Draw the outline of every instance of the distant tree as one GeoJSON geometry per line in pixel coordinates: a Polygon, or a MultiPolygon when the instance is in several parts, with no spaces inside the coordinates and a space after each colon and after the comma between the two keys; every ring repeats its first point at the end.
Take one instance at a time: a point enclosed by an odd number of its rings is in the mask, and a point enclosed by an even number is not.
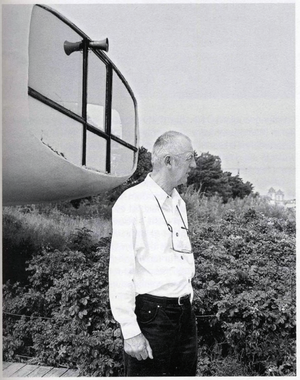
{"type": "Polygon", "coordinates": [[[226,177],[224,177],[223,172],[221,168],[221,161],[219,157],[211,154],[209,152],[200,154],[196,159],[197,167],[192,170],[188,178],[188,185],[194,185],[195,189],[209,196],[213,195],[220,192],[223,188],[223,192],[230,191],[230,187],[228,185],[228,181],[226,177]]]}
{"type": "Polygon", "coordinates": [[[209,152],[200,154],[196,159],[196,168],[192,170],[188,178],[188,185],[192,185],[202,193],[209,197],[216,194],[220,195],[225,203],[231,198],[235,198],[237,197],[241,198],[252,193],[253,187],[248,181],[245,185],[239,176],[234,176],[233,178],[231,172],[223,172],[221,165],[221,161],[220,157],[211,154],[209,152]]]}
{"type": "Polygon", "coordinates": [[[229,174],[228,178],[232,191],[232,198],[236,198],[237,197],[242,199],[243,198],[248,195],[250,195],[253,191],[253,186],[248,180],[245,184],[242,180],[239,176],[240,175],[233,176],[232,177],[230,172],[229,174]]]}

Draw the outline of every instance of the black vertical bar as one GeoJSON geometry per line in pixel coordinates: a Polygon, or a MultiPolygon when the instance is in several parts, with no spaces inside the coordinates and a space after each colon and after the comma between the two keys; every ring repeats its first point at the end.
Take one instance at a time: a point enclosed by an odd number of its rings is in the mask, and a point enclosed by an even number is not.
{"type": "Polygon", "coordinates": [[[106,159],[106,172],[109,173],[111,172],[111,124],[112,102],[112,82],[113,78],[112,77],[113,73],[112,66],[107,64],[106,92],[106,109],[105,116],[106,114],[105,121],[105,130],[108,136],[107,142],[106,159]]]}
{"type": "Polygon", "coordinates": [[[82,165],[86,165],[86,153],[87,131],[87,123],[86,125],[87,117],[87,86],[88,64],[88,40],[84,38],[83,43],[83,72],[82,93],[82,118],[83,118],[85,122],[83,125],[83,131],[82,152],[82,165]]]}

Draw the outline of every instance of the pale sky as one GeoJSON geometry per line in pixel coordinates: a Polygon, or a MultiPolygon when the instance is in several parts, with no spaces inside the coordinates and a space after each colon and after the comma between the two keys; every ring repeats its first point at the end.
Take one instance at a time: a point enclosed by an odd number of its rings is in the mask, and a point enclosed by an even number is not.
{"type": "Polygon", "coordinates": [[[94,40],[109,39],[110,47],[108,55],[129,82],[138,102],[140,137],[140,144],[151,151],[155,139],[166,130],[178,130],[189,136],[197,153],[208,152],[221,158],[223,169],[239,175],[245,182],[250,181],[261,195],[266,195],[270,187],[285,192],[285,199],[295,198],[295,5],[291,3],[165,3],[159,2],[148,4],[142,3],[129,4],[59,4],[54,7],[72,21],[94,40]]]}

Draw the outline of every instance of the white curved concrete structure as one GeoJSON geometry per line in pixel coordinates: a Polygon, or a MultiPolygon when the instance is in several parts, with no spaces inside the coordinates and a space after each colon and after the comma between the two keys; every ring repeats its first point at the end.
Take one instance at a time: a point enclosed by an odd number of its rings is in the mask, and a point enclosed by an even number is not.
{"type": "MultiPolygon", "coordinates": [[[[3,106],[2,110],[3,120],[3,154],[2,158],[3,166],[3,204],[8,205],[45,202],[72,199],[98,194],[117,186],[125,181],[135,171],[137,160],[137,152],[126,154],[119,161],[133,160],[122,173],[114,174],[106,174],[104,170],[87,169],[88,163],[84,166],[69,159],[67,154],[41,138],[40,129],[48,129],[49,133],[55,130],[51,125],[52,122],[58,128],[56,117],[69,119],[55,110],[41,103],[28,95],[29,45],[29,37],[31,13],[33,8],[31,5],[2,5],[3,46],[2,55],[3,83],[3,106]],[[65,158],[60,153],[64,154],[65,158]]],[[[57,143],[61,144],[63,138],[65,145],[70,141],[75,147],[75,151],[82,149],[75,146],[70,135],[63,137],[57,135],[57,143]]],[[[105,157],[105,152],[91,151],[90,156],[96,152],[99,157],[105,157]]],[[[126,150],[123,146],[115,142],[115,147],[117,145],[126,150]]],[[[55,131],[52,140],[56,137],[55,131]]],[[[136,137],[136,148],[138,142],[136,137]]]]}

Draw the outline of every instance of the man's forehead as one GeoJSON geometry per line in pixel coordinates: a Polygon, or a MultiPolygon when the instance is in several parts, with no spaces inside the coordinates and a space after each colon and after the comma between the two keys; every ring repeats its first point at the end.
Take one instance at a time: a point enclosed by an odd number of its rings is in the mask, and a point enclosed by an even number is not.
{"type": "Polygon", "coordinates": [[[185,151],[189,151],[193,152],[193,149],[192,144],[188,139],[184,139],[182,142],[182,145],[185,150],[185,151]]]}
{"type": "Polygon", "coordinates": [[[178,154],[191,152],[192,153],[194,152],[192,144],[189,138],[185,136],[180,136],[178,140],[177,139],[177,144],[173,144],[173,145],[168,148],[170,148],[169,153],[172,154],[178,154]]]}

